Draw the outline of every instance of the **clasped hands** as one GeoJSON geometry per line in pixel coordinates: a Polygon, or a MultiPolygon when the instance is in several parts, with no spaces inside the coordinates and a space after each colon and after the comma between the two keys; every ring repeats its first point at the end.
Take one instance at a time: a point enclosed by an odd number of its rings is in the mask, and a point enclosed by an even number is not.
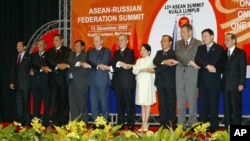
{"type": "Polygon", "coordinates": [[[209,72],[212,73],[216,73],[216,68],[212,65],[208,64],[206,67],[209,72]]]}
{"type": "Polygon", "coordinates": [[[120,60],[119,65],[124,69],[131,69],[133,66],[133,64],[128,64],[121,61],[120,60]]]}
{"type": "Polygon", "coordinates": [[[98,64],[98,69],[103,70],[109,71],[110,69],[111,68],[107,65],[103,64],[98,64]]]}
{"type": "MultiPolygon", "coordinates": [[[[42,71],[46,73],[51,72],[53,71],[47,66],[42,66],[44,67],[41,67],[40,71],[42,71]]],[[[32,77],[34,74],[34,70],[32,69],[30,69],[29,73],[32,77]]]]}
{"type": "Polygon", "coordinates": [[[190,65],[195,69],[197,70],[200,69],[200,65],[199,67],[193,60],[190,60],[189,62],[189,66],[190,65]]]}
{"type": "MultiPolygon", "coordinates": [[[[119,61],[120,68],[121,67],[124,69],[130,69],[134,66],[131,64],[127,64],[121,61],[119,61]]],[[[98,68],[102,70],[105,70],[110,71],[110,66],[103,64],[98,64],[98,68]]]]}
{"type": "Polygon", "coordinates": [[[56,66],[59,70],[63,70],[69,67],[69,65],[65,63],[58,63],[60,64],[56,64],[58,65],[56,66]]]}
{"type": "Polygon", "coordinates": [[[84,62],[81,62],[79,61],[75,63],[75,67],[82,67],[86,69],[91,67],[90,66],[88,63],[84,62]]]}
{"type": "Polygon", "coordinates": [[[43,66],[42,68],[41,66],[41,70],[46,73],[51,72],[53,71],[47,66],[43,66]]]}
{"type": "Polygon", "coordinates": [[[162,62],[164,65],[173,66],[178,64],[179,62],[177,60],[171,59],[165,59],[167,60],[163,60],[162,62]]]}

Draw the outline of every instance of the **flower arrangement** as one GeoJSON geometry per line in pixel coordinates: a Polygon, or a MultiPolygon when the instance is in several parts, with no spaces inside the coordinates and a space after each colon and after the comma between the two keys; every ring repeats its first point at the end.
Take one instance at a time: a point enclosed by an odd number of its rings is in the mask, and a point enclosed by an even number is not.
{"type": "Polygon", "coordinates": [[[68,124],[61,127],[53,125],[53,128],[45,128],[41,123],[41,119],[37,118],[32,119],[31,127],[24,127],[19,123],[15,122],[4,128],[0,123],[0,140],[3,141],[65,141],[203,141],[207,140],[212,141],[229,141],[229,132],[225,131],[217,131],[213,133],[207,133],[207,130],[211,123],[203,123],[199,122],[195,123],[189,128],[185,130],[183,129],[183,125],[178,125],[174,131],[172,128],[167,129],[159,128],[156,132],[150,131],[140,133],[127,130],[119,130],[122,125],[113,126],[106,121],[102,116],[98,116],[94,122],[93,126],[89,128],[86,127],[86,124],[78,119],[69,122],[68,124]]]}

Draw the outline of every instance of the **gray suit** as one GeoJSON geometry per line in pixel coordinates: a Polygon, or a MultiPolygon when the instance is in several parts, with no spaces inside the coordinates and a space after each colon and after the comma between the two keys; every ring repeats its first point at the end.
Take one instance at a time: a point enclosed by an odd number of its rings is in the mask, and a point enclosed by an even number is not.
{"type": "Polygon", "coordinates": [[[189,118],[187,122],[189,125],[197,121],[197,94],[198,96],[197,80],[198,70],[195,70],[190,64],[189,66],[189,61],[192,60],[194,61],[198,47],[199,46],[201,45],[201,41],[198,40],[194,38],[193,37],[190,41],[188,48],[186,48],[184,40],[178,40],[176,43],[175,51],[177,60],[179,63],[176,68],[176,89],[177,99],[178,119],[178,123],[183,125],[186,119],[186,101],[188,101],[189,107],[189,118]]]}
{"type": "Polygon", "coordinates": [[[80,119],[87,123],[88,119],[88,112],[87,101],[88,81],[88,69],[84,68],[81,66],[75,66],[75,65],[78,61],[83,62],[87,62],[87,53],[85,52],[80,53],[77,57],[76,55],[77,54],[72,52],[69,57],[68,60],[70,67],[69,72],[68,70],[67,80],[68,84],[69,100],[70,112],[71,118],[72,120],[79,116],[81,113],[82,115],[80,119]]]}
{"type": "Polygon", "coordinates": [[[94,48],[90,49],[88,52],[88,62],[91,66],[88,77],[89,78],[90,94],[90,103],[92,115],[93,119],[95,120],[100,114],[101,113],[103,117],[107,120],[108,120],[109,112],[109,93],[110,79],[109,74],[107,70],[102,70],[97,66],[100,64],[109,65],[110,61],[111,54],[111,50],[110,49],[106,47],[102,47],[99,51],[94,48]]]}

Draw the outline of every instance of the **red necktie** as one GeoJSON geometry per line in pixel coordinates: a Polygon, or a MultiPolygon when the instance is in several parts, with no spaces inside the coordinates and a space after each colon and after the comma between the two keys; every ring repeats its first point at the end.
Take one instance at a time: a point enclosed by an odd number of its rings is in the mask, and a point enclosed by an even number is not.
{"type": "Polygon", "coordinates": [[[187,49],[188,47],[188,41],[185,41],[185,45],[187,49]]]}
{"type": "Polygon", "coordinates": [[[17,67],[20,68],[21,60],[21,54],[18,55],[17,63],[17,67]]]}

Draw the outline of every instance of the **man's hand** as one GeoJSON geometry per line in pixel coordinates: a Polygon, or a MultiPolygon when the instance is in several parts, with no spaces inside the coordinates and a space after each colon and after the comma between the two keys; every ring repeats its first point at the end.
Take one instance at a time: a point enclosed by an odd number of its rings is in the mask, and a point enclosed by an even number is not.
{"type": "Polygon", "coordinates": [[[216,68],[212,65],[207,65],[206,67],[210,73],[216,73],[216,68]]]}
{"type": "Polygon", "coordinates": [[[100,64],[99,63],[98,68],[102,70],[106,70],[109,71],[110,67],[106,65],[102,64],[100,64]]]}
{"type": "Polygon", "coordinates": [[[10,89],[13,90],[14,90],[14,84],[12,82],[10,85],[10,89]]]}
{"type": "Polygon", "coordinates": [[[120,60],[120,64],[119,62],[120,66],[124,69],[130,69],[134,66],[131,64],[127,64],[121,61],[120,60]]]}
{"type": "Polygon", "coordinates": [[[244,87],[244,85],[238,85],[238,90],[239,92],[243,91],[244,87]]]}
{"type": "Polygon", "coordinates": [[[200,69],[200,65],[199,67],[194,61],[190,60],[189,63],[193,68],[197,70],[200,69]]]}
{"type": "Polygon", "coordinates": [[[64,63],[60,63],[59,65],[58,63],[56,67],[61,70],[63,70],[67,68],[68,68],[68,64],[64,63]]]}
{"type": "Polygon", "coordinates": [[[84,68],[89,68],[90,65],[88,63],[84,62],[80,62],[80,66],[82,66],[84,68]]]}
{"type": "Polygon", "coordinates": [[[46,73],[52,72],[52,70],[47,66],[43,66],[42,68],[41,66],[41,70],[46,73]]]}
{"type": "Polygon", "coordinates": [[[166,59],[165,61],[164,59],[162,63],[169,66],[173,66],[178,64],[179,62],[177,60],[171,59],[166,59]]]}
{"type": "Polygon", "coordinates": [[[32,76],[34,76],[34,72],[33,69],[30,69],[29,74],[32,76]]]}

